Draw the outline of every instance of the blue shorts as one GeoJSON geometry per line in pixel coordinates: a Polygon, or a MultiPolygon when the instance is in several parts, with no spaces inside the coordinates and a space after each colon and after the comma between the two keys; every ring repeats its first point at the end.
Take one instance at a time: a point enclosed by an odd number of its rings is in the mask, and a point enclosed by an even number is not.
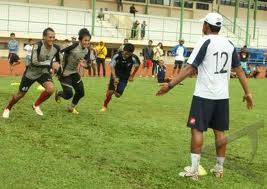
{"type": "Polygon", "coordinates": [[[119,84],[118,82],[117,86],[115,86],[114,81],[114,79],[112,78],[110,78],[109,87],[108,89],[114,91],[115,91],[121,95],[122,95],[127,85],[128,81],[128,80],[123,79],[119,79],[119,84]]]}

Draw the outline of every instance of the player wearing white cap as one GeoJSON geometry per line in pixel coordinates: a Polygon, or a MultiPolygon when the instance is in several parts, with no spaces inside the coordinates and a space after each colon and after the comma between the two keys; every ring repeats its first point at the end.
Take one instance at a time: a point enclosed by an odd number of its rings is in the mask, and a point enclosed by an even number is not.
{"type": "Polygon", "coordinates": [[[223,131],[229,130],[229,84],[231,68],[235,71],[237,75],[245,93],[243,99],[247,104],[247,108],[251,109],[253,105],[252,95],[248,87],[247,80],[241,67],[234,45],[225,37],[218,35],[222,25],[223,19],[221,15],[217,13],[210,13],[204,18],[203,29],[204,37],[198,42],[189,58],[187,66],[181,70],[180,74],[176,75],[171,82],[163,84],[157,94],[158,96],[163,95],[190,75],[198,70],[198,75],[187,125],[191,130],[191,166],[186,167],[182,173],[181,171],[180,176],[189,177],[194,179],[198,179],[198,172],[202,146],[203,142],[203,132],[210,128],[214,130],[217,157],[215,167],[211,171],[216,177],[223,177],[223,166],[225,155],[227,140],[223,131]]]}

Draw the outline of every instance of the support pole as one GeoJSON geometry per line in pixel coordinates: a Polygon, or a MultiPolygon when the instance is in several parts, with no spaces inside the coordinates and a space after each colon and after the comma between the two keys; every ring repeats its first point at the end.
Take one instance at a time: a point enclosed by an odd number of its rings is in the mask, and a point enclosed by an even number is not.
{"type": "Polygon", "coordinates": [[[96,11],[96,0],[92,0],[92,31],[91,32],[93,37],[95,35],[95,31],[94,33],[95,29],[95,25],[96,11]]]}
{"type": "Polygon", "coordinates": [[[247,14],[247,18],[246,33],[246,45],[249,46],[249,41],[250,33],[249,29],[250,19],[250,14],[251,0],[248,0],[248,5],[247,14]]]}
{"type": "Polygon", "coordinates": [[[239,4],[240,0],[236,0],[235,10],[234,15],[234,24],[233,33],[236,33],[236,24],[238,16],[239,4]]]}
{"type": "Polygon", "coordinates": [[[180,21],[180,32],[179,39],[182,39],[183,29],[183,25],[184,11],[184,0],[179,1],[181,2],[181,6],[180,21]]]}
{"type": "Polygon", "coordinates": [[[253,39],[257,38],[256,37],[256,33],[257,19],[257,14],[258,0],[255,0],[254,3],[254,24],[253,35],[253,39]]]}

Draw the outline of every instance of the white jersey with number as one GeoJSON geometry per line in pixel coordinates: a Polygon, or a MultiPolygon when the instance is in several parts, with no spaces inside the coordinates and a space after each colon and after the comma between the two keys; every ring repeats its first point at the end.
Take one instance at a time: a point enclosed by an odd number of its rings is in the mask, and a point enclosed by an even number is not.
{"type": "Polygon", "coordinates": [[[226,38],[222,36],[218,35],[207,35],[202,38],[197,44],[188,60],[188,63],[195,67],[198,71],[198,73],[196,85],[194,95],[203,98],[216,100],[229,98],[229,84],[231,69],[232,68],[240,66],[240,63],[234,45],[226,38]]]}

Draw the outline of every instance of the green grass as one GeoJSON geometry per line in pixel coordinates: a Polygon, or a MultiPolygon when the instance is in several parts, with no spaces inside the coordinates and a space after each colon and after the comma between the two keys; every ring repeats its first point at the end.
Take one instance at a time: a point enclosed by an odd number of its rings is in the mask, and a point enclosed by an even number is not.
{"type": "MultiPolygon", "coordinates": [[[[80,115],[71,115],[65,111],[68,101],[64,101],[58,106],[52,98],[42,105],[45,116],[41,118],[36,115],[31,108],[31,104],[38,97],[37,84],[32,87],[26,97],[17,104],[12,111],[11,118],[7,120],[0,119],[0,143],[1,147],[0,160],[0,189],[29,189],[44,188],[48,189],[61,188],[67,189],[94,188],[102,189],[109,188],[119,189],[136,188],[159,188],[166,189],[195,188],[218,188],[222,189],[237,188],[264,188],[267,167],[266,163],[267,145],[267,131],[263,129],[258,131],[258,150],[255,159],[250,163],[251,146],[249,137],[243,137],[228,145],[225,169],[225,175],[223,179],[217,179],[209,175],[203,177],[197,182],[178,177],[178,172],[190,163],[189,147],[190,143],[190,130],[185,126],[191,101],[195,80],[191,79],[186,80],[184,86],[177,87],[166,96],[158,97],[154,95],[159,86],[151,79],[138,79],[134,82],[129,84],[123,96],[119,99],[113,98],[107,113],[98,113],[103,101],[107,80],[102,78],[84,78],[86,96],[81,101],[78,107],[80,115]]],[[[267,120],[266,96],[267,80],[250,80],[249,84],[254,94],[255,108],[251,111],[246,110],[245,105],[241,102],[243,93],[237,80],[231,80],[231,97],[230,101],[231,111],[231,121],[230,130],[226,135],[230,135],[250,124],[254,123],[259,120],[267,120]]],[[[13,93],[17,90],[18,86],[10,86],[11,82],[17,81],[21,78],[11,78],[1,77],[0,82],[0,107],[4,108],[13,93]]],[[[214,164],[215,152],[211,151],[209,155],[201,159],[201,163],[208,171],[214,164]]],[[[205,144],[213,144],[213,131],[208,131],[205,135],[205,144]]]]}

